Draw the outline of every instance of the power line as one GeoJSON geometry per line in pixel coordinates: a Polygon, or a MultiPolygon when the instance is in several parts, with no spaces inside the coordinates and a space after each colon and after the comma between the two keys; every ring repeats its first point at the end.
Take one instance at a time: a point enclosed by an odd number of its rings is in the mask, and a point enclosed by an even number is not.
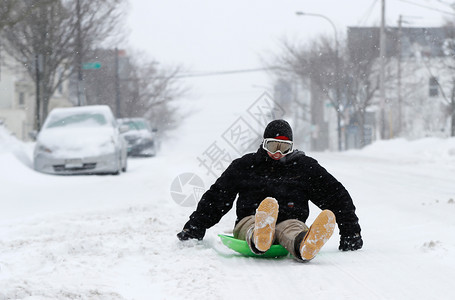
{"type": "Polygon", "coordinates": [[[232,70],[220,71],[200,72],[183,74],[175,76],[175,78],[200,77],[214,76],[225,75],[242,73],[246,73],[259,72],[273,70],[278,68],[276,67],[269,67],[267,68],[260,68],[250,69],[232,70]]]}
{"type": "Polygon", "coordinates": [[[439,2],[448,6],[452,6],[453,4],[454,3],[445,2],[447,1],[437,0],[437,2],[439,2]]]}
{"type": "Polygon", "coordinates": [[[367,21],[371,14],[378,0],[374,0],[373,2],[367,10],[364,16],[359,23],[360,26],[364,25],[367,21]]]}
{"type": "Polygon", "coordinates": [[[453,16],[455,16],[455,13],[448,12],[443,10],[439,9],[424,5],[407,0],[397,0],[399,1],[416,6],[430,10],[436,11],[441,13],[453,16]]]}

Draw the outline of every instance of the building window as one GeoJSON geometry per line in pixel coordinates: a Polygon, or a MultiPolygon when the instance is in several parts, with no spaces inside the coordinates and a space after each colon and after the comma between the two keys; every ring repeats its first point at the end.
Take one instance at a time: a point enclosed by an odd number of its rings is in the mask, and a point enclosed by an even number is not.
{"type": "Polygon", "coordinates": [[[24,92],[21,92],[19,93],[18,104],[21,108],[22,107],[25,105],[25,96],[24,92]]]}
{"type": "Polygon", "coordinates": [[[432,76],[429,80],[429,96],[432,97],[438,97],[439,95],[439,87],[437,78],[432,76]]]}

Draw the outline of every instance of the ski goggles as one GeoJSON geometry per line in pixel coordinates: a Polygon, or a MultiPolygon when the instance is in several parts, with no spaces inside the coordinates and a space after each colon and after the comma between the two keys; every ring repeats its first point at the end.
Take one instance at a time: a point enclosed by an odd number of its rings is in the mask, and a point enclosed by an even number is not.
{"type": "Polygon", "coordinates": [[[272,154],[279,152],[284,155],[291,153],[293,150],[293,142],[288,140],[284,140],[269,138],[267,138],[263,140],[263,144],[262,145],[263,149],[267,151],[272,154]]]}

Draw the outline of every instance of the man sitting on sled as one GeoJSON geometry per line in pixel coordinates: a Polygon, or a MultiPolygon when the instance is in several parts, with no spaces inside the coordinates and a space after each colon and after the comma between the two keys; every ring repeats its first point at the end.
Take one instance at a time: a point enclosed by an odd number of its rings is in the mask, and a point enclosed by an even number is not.
{"type": "Polygon", "coordinates": [[[353,201],[344,186],[323,168],[318,162],[301,151],[294,150],[292,129],[285,120],[274,120],[267,125],[264,132],[262,145],[256,153],[250,153],[233,161],[225,171],[202,197],[195,212],[191,214],[190,219],[177,235],[180,240],[196,239],[202,240],[207,229],[214,225],[232,208],[234,201],[238,195],[236,207],[237,218],[234,230],[234,238],[246,240],[252,252],[259,255],[265,253],[273,243],[278,243],[287,249],[296,259],[306,261],[313,259],[332,234],[337,222],[341,236],[339,249],[344,251],[361,249],[363,243],[353,201]],[[309,229],[305,223],[309,215],[309,200],[322,210],[309,229]]]}

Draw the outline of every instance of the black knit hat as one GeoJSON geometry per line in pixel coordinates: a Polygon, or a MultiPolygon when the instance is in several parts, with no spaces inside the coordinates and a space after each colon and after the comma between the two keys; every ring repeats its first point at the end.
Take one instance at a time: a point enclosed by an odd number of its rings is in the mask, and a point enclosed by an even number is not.
{"type": "Polygon", "coordinates": [[[292,130],[288,122],[282,119],[278,119],[280,120],[275,120],[270,122],[266,127],[264,133],[264,139],[267,138],[286,137],[290,140],[292,141],[293,139],[293,135],[292,130]]]}

